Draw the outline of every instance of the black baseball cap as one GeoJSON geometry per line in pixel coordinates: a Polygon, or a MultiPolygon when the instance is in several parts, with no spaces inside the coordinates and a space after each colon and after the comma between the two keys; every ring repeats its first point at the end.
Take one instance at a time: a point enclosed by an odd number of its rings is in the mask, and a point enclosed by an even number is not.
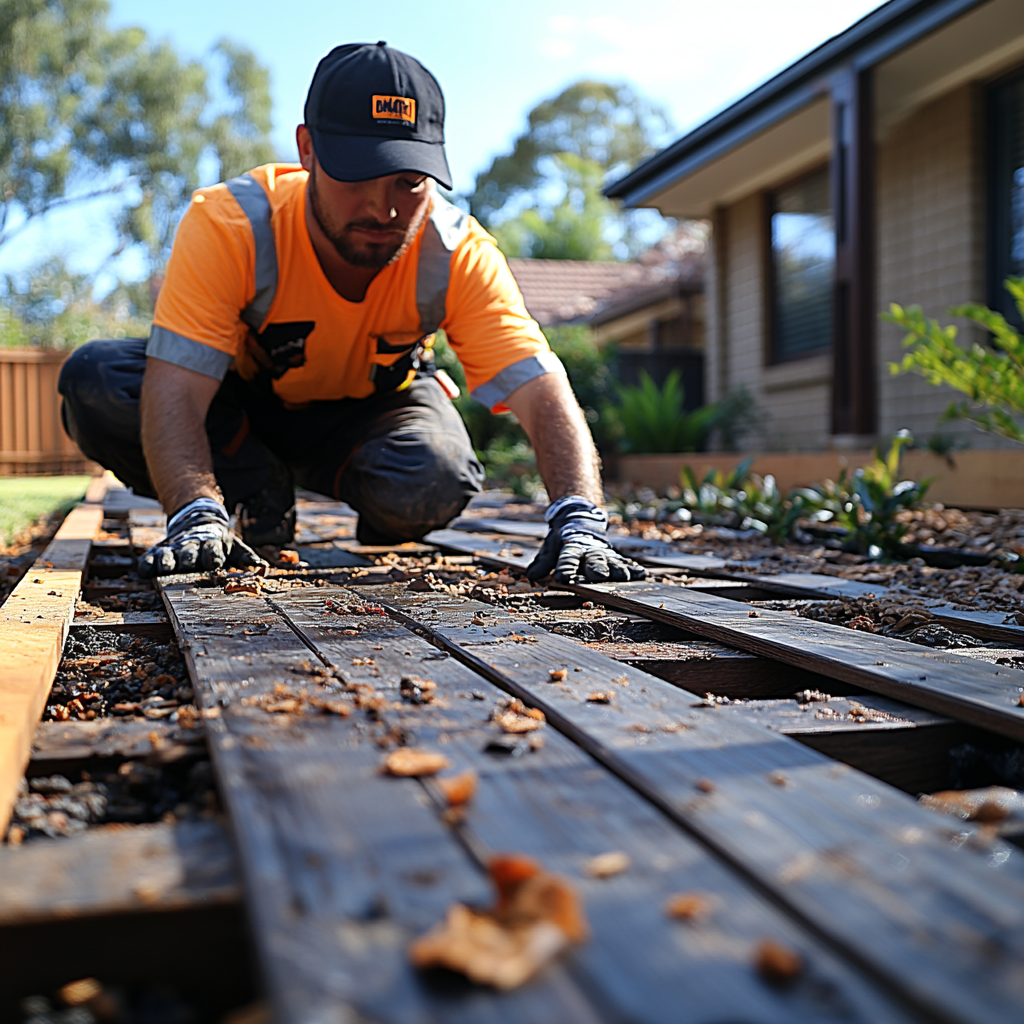
{"type": "Polygon", "coordinates": [[[319,164],[332,179],[349,182],[363,181],[406,171],[428,175],[449,191],[453,187],[444,149],[444,98],[435,77],[416,60],[381,41],[375,44],[347,44],[336,47],[318,63],[306,100],[304,116],[319,164]]]}

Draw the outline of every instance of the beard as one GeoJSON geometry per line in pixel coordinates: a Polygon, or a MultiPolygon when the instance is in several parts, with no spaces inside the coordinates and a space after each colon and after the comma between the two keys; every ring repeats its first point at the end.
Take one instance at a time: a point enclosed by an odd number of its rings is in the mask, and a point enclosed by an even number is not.
{"type": "Polygon", "coordinates": [[[317,180],[317,166],[315,161],[310,175],[309,192],[312,213],[319,226],[340,257],[352,266],[381,270],[399,259],[413,241],[426,214],[426,204],[411,221],[401,238],[395,241],[357,244],[352,237],[352,230],[362,228],[377,230],[387,226],[372,220],[353,221],[340,227],[326,210],[319,192],[317,180]]]}

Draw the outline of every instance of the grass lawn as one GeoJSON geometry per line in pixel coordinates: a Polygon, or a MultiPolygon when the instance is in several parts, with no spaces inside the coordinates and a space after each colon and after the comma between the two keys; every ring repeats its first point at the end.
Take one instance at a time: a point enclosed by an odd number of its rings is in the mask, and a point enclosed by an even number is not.
{"type": "Polygon", "coordinates": [[[25,476],[0,478],[0,545],[9,544],[14,536],[41,516],[57,511],[67,511],[83,497],[90,480],[89,475],[36,477],[25,476]]]}

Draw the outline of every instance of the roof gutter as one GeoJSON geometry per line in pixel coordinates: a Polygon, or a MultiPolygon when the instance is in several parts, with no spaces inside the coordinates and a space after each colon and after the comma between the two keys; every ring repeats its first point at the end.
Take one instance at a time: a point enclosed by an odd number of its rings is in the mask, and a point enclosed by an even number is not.
{"type": "Polygon", "coordinates": [[[892,0],[829,40],[786,69],[604,189],[606,197],[622,200],[627,207],[640,206],[679,180],[720,157],[828,92],[827,74],[840,65],[851,65],[858,72],[874,66],[907,46],[988,0],[892,0]]]}

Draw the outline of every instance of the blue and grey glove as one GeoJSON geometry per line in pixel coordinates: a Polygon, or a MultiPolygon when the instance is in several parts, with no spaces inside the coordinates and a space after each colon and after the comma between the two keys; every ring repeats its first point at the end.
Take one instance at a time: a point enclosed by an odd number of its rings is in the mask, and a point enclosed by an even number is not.
{"type": "Polygon", "coordinates": [[[268,564],[230,530],[228,513],[221,503],[209,498],[198,498],[175,513],[168,522],[166,537],[143,554],[138,562],[138,573],[143,578],[217,569],[224,567],[243,568],[268,564]]]}
{"type": "Polygon", "coordinates": [[[612,549],[606,538],[608,519],[604,510],[582,496],[570,495],[557,500],[549,506],[545,515],[549,531],[539,552],[526,571],[527,579],[539,580],[553,571],[555,581],[563,584],[582,581],[591,582],[639,580],[645,577],[644,568],[612,549]]]}

